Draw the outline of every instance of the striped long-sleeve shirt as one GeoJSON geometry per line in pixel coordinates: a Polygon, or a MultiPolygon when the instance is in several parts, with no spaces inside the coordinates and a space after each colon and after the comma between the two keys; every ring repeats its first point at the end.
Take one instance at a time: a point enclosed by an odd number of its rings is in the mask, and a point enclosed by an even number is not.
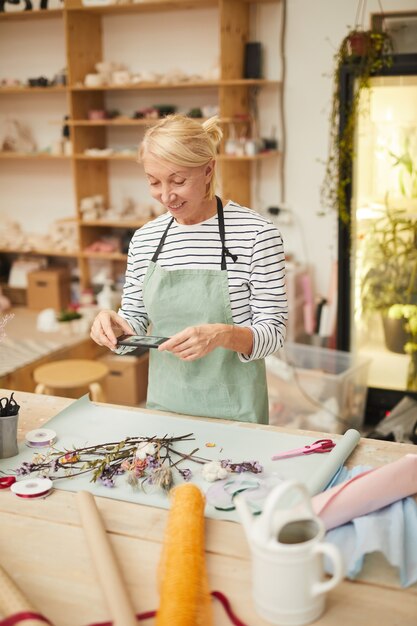
{"type": "MultiPolygon", "coordinates": [[[[256,212],[229,201],[224,208],[225,244],[231,253],[238,256],[237,262],[226,256],[229,291],[233,322],[239,326],[250,327],[254,335],[253,349],[250,356],[238,355],[242,361],[246,361],[263,358],[278,350],[284,343],[287,315],[287,304],[285,284],[285,262],[282,238],[276,227],[268,220],[256,212]]],[[[182,225],[174,221],[171,226],[157,262],[166,270],[187,269],[220,269],[222,248],[219,233],[217,215],[204,222],[193,225],[182,225]]],[[[136,334],[145,334],[150,321],[144,306],[142,295],[143,281],[153,254],[171,217],[167,212],[136,231],[130,243],[126,275],[121,307],[119,313],[129,322],[136,334]]]]}

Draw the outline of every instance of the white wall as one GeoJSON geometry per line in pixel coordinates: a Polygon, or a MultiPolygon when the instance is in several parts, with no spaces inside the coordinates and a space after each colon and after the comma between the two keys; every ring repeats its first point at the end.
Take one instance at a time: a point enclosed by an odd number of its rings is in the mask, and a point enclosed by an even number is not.
{"type": "MultiPolygon", "coordinates": [[[[281,226],[287,250],[295,252],[298,259],[314,265],[317,290],[324,294],[328,291],[332,261],[337,258],[337,222],[334,214],[319,218],[320,202],[319,188],[324,174],[323,162],[327,155],[331,90],[331,79],[333,55],[349,28],[354,23],[357,3],[352,0],[288,0],[287,43],[286,49],[287,75],[285,95],[287,126],[286,203],[292,207],[295,217],[294,226],[281,226]]],[[[382,0],[383,11],[417,10],[417,0],[382,0]]],[[[364,26],[369,27],[369,13],[380,12],[379,0],[367,0],[367,15],[364,26]]]]}

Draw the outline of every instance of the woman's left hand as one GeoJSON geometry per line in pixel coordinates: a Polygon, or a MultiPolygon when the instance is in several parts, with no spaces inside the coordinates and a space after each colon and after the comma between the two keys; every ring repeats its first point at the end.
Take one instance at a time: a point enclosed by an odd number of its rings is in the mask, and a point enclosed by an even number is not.
{"type": "Polygon", "coordinates": [[[171,337],[170,339],[159,346],[158,351],[169,351],[179,358],[185,361],[192,361],[203,357],[215,349],[224,345],[224,339],[228,332],[230,332],[231,327],[224,324],[205,324],[197,326],[188,327],[171,337]]]}

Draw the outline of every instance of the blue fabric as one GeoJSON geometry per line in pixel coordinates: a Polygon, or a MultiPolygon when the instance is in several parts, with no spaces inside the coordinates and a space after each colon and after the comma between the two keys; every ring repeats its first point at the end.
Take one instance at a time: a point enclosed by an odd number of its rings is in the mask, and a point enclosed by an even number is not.
{"type": "MultiPolygon", "coordinates": [[[[348,523],[327,532],[326,540],[339,548],[345,564],[346,576],[352,579],[356,577],[362,568],[365,555],[377,551],[381,552],[390,564],[398,569],[402,588],[417,583],[417,504],[411,496],[398,501],[375,512],[359,517],[348,523]]],[[[363,466],[356,466],[350,470],[344,467],[336,475],[328,486],[329,488],[356,476],[371,468],[363,466]]],[[[325,565],[326,571],[331,572],[330,563],[326,561],[325,565]]]]}

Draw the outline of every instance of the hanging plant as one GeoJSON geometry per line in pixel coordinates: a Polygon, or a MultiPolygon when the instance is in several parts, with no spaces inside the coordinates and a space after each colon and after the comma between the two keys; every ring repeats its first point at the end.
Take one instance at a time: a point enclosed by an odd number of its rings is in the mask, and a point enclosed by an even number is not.
{"type": "Polygon", "coordinates": [[[330,120],[330,128],[328,156],[325,165],[325,173],[320,192],[322,209],[321,215],[327,209],[336,210],[340,218],[345,224],[349,221],[350,209],[347,205],[346,194],[347,188],[351,183],[351,165],[355,155],[354,150],[354,134],[362,92],[370,87],[370,78],[384,68],[392,65],[392,41],[386,33],[354,27],[344,38],[334,57],[333,87],[330,120]],[[351,101],[344,105],[341,100],[341,84],[342,70],[351,68],[357,80],[351,101]],[[341,129],[342,118],[345,122],[341,129]]]}

